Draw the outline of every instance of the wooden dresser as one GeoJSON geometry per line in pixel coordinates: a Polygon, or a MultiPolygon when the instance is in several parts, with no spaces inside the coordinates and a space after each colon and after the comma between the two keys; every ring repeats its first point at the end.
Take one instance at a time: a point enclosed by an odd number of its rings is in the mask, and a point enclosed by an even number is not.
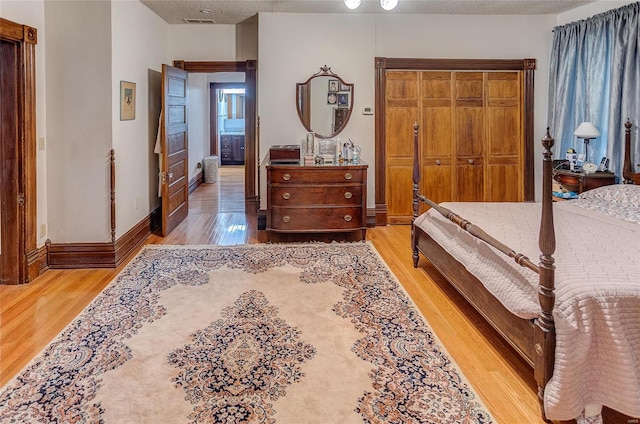
{"type": "Polygon", "coordinates": [[[267,166],[267,229],[269,236],[272,232],[285,233],[322,233],[360,231],[363,240],[366,235],[366,198],[367,164],[349,165],[317,165],[309,166],[272,164],[267,166]]]}

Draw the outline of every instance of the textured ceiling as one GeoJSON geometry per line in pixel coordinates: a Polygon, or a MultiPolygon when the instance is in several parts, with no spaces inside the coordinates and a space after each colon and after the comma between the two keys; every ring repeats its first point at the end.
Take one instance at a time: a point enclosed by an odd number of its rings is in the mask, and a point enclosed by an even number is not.
{"type": "Polygon", "coordinates": [[[585,1],[569,0],[539,0],[535,1],[525,0],[399,0],[398,6],[391,12],[384,11],[377,0],[364,0],[357,10],[348,10],[342,0],[187,0],[139,0],[169,24],[185,24],[185,19],[210,20],[218,24],[237,24],[261,12],[302,13],[330,13],[373,14],[377,13],[412,14],[456,14],[479,15],[529,15],[556,14],[593,2],[594,0],[585,1]],[[209,14],[202,13],[201,10],[211,10],[209,14]]]}

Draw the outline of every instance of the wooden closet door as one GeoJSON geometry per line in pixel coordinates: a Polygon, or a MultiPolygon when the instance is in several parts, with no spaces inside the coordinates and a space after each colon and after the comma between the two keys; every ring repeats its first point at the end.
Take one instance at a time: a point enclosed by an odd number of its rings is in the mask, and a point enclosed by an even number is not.
{"type": "Polygon", "coordinates": [[[419,119],[418,102],[419,89],[417,72],[407,71],[389,72],[386,76],[386,99],[385,103],[386,115],[385,125],[386,131],[386,183],[387,219],[389,224],[406,224],[411,222],[412,212],[412,177],[413,155],[413,125],[419,119]]]}
{"type": "Polygon", "coordinates": [[[453,128],[454,136],[454,161],[455,170],[453,184],[454,189],[452,200],[457,201],[484,201],[484,170],[485,120],[484,77],[482,72],[453,72],[454,86],[454,124],[453,128]]]}
{"type": "MultiPolygon", "coordinates": [[[[453,193],[452,179],[453,175],[453,162],[452,158],[454,142],[454,135],[452,121],[453,117],[452,80],[453,72],[424,71],[420,73],[421,79],[421,115],[420,130],[421,170],[420,193],[428,193],[429,198],[438,203],[451,200],[453,193]]],[[[427,209],[423,204],[422,209],[427,209]]]]}
{"type": "Polygon", "coordinates": [[[517,202],[524,200],[524,179],[523,170],[524,164],[522,114],[523,85],[521,72],[486,72],[486,87],[487,109],[486,115],[487,129],[487,161],[485,175],[486,201],[517,202]]]}

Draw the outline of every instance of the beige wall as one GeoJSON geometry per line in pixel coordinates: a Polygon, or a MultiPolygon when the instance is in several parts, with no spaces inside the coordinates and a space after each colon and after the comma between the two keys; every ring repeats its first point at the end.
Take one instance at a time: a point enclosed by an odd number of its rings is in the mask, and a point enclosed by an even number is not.
{"type": "MultiPolygon", "coordinates": [[[[374,60],[375,56],[426,58],[505,58],[514,59],[535,58],[537,62],[535,81],[535,139],[540,140],[544,135],[546,120],[547,79],[552,30],[556,21],[555,16],[499,16],[401,15],[299,14],[265,13],[259,15],[259,36],[258,111],[261,121],[261,159],[265,156],[271,145],[297,143],[304,137],[305,131],[298,118],[295,106],[295,83],[304,81],[325,64],[347,81],[355,84],[354,93],[354,111],[346,128],[338,137],[342,139],[351,139],[362,147],[362,157],[370,165],[368,179],[368,207],[374,207],[375,191],[374,147],[375,127],[374,115],[362,115],[362,107],[374,107],[374,60]]],[[[265,208],[266,186],[264,180],[261,184],[261,207],[265,208]]],[[[536,170],[541,168],[540,154],[536,154],[536,170]]],[[[541,147],[536,143],[536,153],[541,152],[541,147]]]]}
{"type": "Polygon", "coordinates": [[[200,24],[183,24],[179,25],[169,25],[167,44],[169,57],[172,61],[176,59],[181,59],[191,61],[208,61],[212,60],[225,61],[234,61],[236,56],[235,46],[236,42],[236,31],[234,25],[200,24]]]}
{"type": "MultiPolygon", "coordinates": [[[[120,237],[149,214],[160,203],[157,194],[158,179],[157,158],[153,153],[157,129],[161,101],[156,73],[161,72],[163,63],[170,63],[167,51],[169,25],[138,1],[112,1],[111,6],[110,34],[111,40],[111,51],[110,55],[112,75],[109,91],[112,118],[109,122],[112,127],[111,144],[116,156],[116,237],[120,237]],[[120,121],[120,85],[121,81],[136,82],[136,120],[120,121]]],[[[107,185],[106,204],[110,208],[110,193],[107,185]]],[[[110,231],[110,220],[105,227],[110,231]]],[[[108,231],[108,237],[102,241],[111,239],[108,231]]]]}
{"type": "Polygon", "coordinates": [[[46,90],[47,173],[46,180],[48,203],[47,219],[50,239],[56,242],[72,242],[105,241],[109,238],[108,193],[108,155],[112,145],[112,97],[110,52],[111,48],[111,28],[110,23],[111,5],[109,1],[77,2],[53,1],[44,2],[46,34],[46,87],[38,87],[46,90]]]}

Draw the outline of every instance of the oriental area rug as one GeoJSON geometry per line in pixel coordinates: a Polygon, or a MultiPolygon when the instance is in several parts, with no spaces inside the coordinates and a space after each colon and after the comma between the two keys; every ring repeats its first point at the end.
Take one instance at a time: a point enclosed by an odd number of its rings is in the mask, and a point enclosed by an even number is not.
{"type": "Polygon", "coordinates": [[[349,243],[264,244],[227,247],[207,246],[146,246],[93,302],[14,379],[0,390],[0,423],[289,423],[302,424],[363,423],[486,423],[495,422],[370,242],[349,243]]]}

